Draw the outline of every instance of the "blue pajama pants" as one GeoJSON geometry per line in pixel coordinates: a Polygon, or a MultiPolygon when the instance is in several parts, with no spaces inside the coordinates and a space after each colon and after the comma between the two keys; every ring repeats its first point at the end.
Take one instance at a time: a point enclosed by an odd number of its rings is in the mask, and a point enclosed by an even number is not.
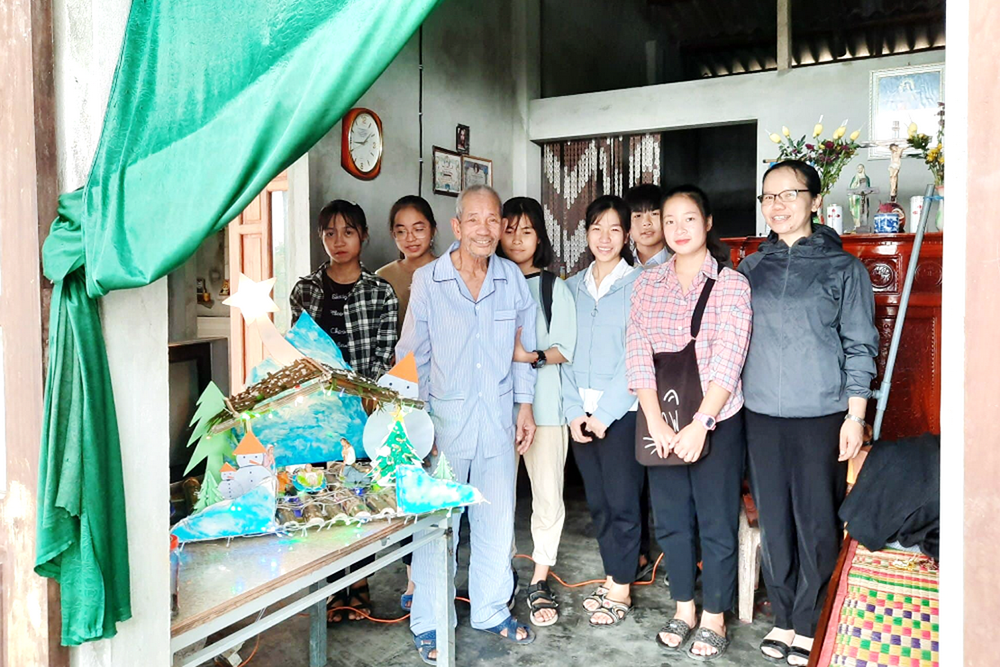
{"type": "MultiPolygon", "coordinates": [[[[508,450],[499,455],[488,458],[477,456],[472,459],[448,458],[456,477],[456,481],[470,484],[479,490],[487,501],[467,508],[471,533],[470,538],[469,590],[471,606],[471,626],[477,629],[486,629],[494,627],[505,621],[510,614],[507,605],[513,586],[510,552],[514,529],[515,456],[508,450]]],[[[433,569],[434,547],[426,546],[414,551],[412,562],[412,577],[415,587],[410,619],[410,627],[413,634],[418,635],[437,628],[434,612],[434,601],[437,593],[433,569]]],[[[454,552],[457,560],[459,534],[457,522],[454,534],[454,552]]]]}

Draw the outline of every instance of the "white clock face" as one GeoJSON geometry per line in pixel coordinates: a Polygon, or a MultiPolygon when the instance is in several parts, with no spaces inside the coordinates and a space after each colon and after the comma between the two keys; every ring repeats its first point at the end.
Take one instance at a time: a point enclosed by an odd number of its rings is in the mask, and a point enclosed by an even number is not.
{"type": "Polygon", "coordinates": [[[354,164],[360,172],[365,173],[371,172],[377,164],[382,152],[382,138],[377,124],[374,118],[368,113],[360,113],[355,117],[349,132],[349,152],[354,164]]]}

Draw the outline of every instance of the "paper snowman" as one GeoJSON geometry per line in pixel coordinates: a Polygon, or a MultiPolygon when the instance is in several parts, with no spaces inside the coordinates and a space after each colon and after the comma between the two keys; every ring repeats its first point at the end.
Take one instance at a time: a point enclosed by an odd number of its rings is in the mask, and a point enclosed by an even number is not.
{"type": "MultiPolygon", "coordinates": [[[[396,391],[402,398],[419,399],[418,373],[414,356],[412,351],[377,381],[377,385],[396,391]]],[[[403,420],[407,434],[417,455],[422,458],[429,453],[433,444],[434,430],[432,421],[427,411],[410,408],[403,408],[403,420]]],[[[378,451],[396,420],[395,406],[385,406],[373,412],[366,422],[363,437],[363,444],[366,455],[373,460],[378,455],[378,451]]]]}
{"type": "Polygon", "coordinates": [[[396,391],[402,398],[415,399],[419,397],[417,369],[414,356],[411,351],[398,363],[377,381],[378,386],[384,387],[396,391]]]}

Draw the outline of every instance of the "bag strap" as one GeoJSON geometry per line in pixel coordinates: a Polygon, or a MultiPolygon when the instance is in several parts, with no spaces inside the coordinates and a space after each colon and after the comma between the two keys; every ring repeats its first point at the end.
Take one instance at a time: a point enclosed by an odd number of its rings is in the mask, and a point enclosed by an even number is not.
{"type": "Polygon", "coordinates": [[[708,278],[704,286],[692,317],[691,330],[691,337],[696,339],[700,331],[703,316],[710,294],[715,283],[715,279],[708,278]]]}
{"type": "Polygon", "coordinates": [[[547,270],[542,270],[540,279],[541,281],[540,288],[541,298],[546,325],[549,330],[552,316],[552,307],[554,283],[557,278],[555,274],[547,270]]]}

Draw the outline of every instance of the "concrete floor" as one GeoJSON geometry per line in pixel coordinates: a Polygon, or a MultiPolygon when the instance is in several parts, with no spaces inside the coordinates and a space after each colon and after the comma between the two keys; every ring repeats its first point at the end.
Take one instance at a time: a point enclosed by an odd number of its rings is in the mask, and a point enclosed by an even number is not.
{"type": "MultiPolygon", "coordinates": [[[[580,605],[593,586],[567,589],[550,579],[550,583],[561,604],[560,622],[547,628],[536,628],[537,639],[531,645],[519,646],[469,627],[468,605],[458,602],[457,665],[498,667],[538,665],[606,665],[613,667],[630,664],[653,665],[695,664],[686,655],[667,653],[653,642],[656,632],[672,615],[674,607],[660,570],[653,585],[636,587],[633,597],[635,610],[623,624],[613,628],[591,628],[588,623],[589,616],[580,605]]],[[[400,665],[422,665],[412,643],[407,622],[384,624],[361,621],[345,622],[329,630],[329,667],[384,667],[400,665]]],[[[567,517],[560,549],[560,561],[554,571],[569,583],[602,577],[602,567],[592,525],[581,488],[568,488],[566,496],[578,498],[567,502],[567,517]]],[[[248,667],[288,667],[308,665],[308,619],[300,615],[262,634],[258,649],[248,667]]],[[[769,619],[758,610],[753,625],[742,625],[734,615],[729,620],[728,630],[731,644],[725,655],[712,663],[727,666],[766,665],[756,648],[769,628],[769,619]]],[[[374,616],[394,619],[402,615],[397,602],[405,584],[405,571],[400,563],[371,579],[374,616]]],[[[530,552],[529,514],[531,502],[519,492],[516,535],[521,552],[530,552]]],[[[515,563],[522,583],[515,614],[526,623],[528,614],[523,587],[530,578],[533,566],[529,560],[517,559],[515,563]]],[[[457,588],[465,588],[468,547],[460,548],[457,588]]],[[[250,641],[240,653],[245,659],[254,646],[250,641]]]]}

